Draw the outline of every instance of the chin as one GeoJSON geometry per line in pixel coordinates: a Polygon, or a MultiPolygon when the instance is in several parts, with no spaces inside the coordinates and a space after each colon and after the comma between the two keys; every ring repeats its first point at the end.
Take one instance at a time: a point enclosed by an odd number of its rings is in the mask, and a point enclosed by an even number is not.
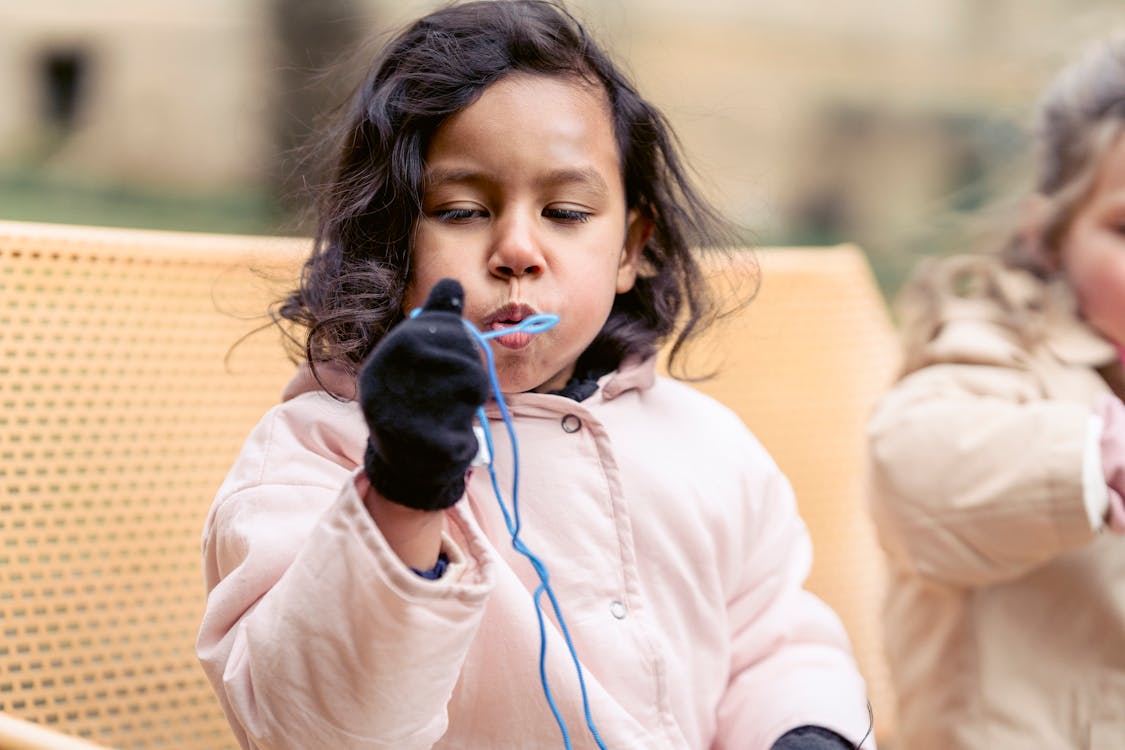
{"type": "Polygon", "coordinates": [[[565,380],[559,381],[558,375],[516,368],[510,370],[497,372],[502,393],[507,394],[513,394],[529,392],[545,392],[560,388],[565,384],[565,380]]]}
{"type": "Polygon", "coordinates": [[[533,374],[521,371],[498,372],[498,378],[502,393],[507,394],[515,394],[540,390],[540,386],[542,382],[542,378],[536,378],[533,374]]]}

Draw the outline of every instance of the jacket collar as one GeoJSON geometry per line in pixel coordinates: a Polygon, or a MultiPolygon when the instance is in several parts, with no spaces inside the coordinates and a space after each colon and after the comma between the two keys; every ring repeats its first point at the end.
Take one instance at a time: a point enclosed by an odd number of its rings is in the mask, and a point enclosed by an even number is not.
{"type": "Polygon", "coordinates": [[[281,401],[287,401],[307,392],[323,391],[340,399],[348,401],[357,400],[356,372],[351,368],[335,362],[325,362],[317,364],[315,376],[308,362],[303,362],[298,367],[297,371],[282,391],[281,401]]]}
{"type": "MultiPolygon", "coordinates": [[[[283,391],[281,401],[287,401],[307,392],[324,391],[338,398],[349,401],[357,400],[356,373],[349,367],[333,362],[317,364],[316,376],[307,362],[299,365],[298,369],[283,391]]],[[[604,399],[610,400],[630,390],[648,390],[655,383],[656,357],[642,358],[627,358],[618,369],[602,377],[598,382],[604,399]]]]}
{"type": "Polygon", "coordinates": [[[1059,280],[1048,284],[1044,294],[1046,298],[1043,344],[1064,362],[1092,367],[1101,367],[1111,364],[1118,359],[1116,347],[1082,319],[1079,313],[1076,295],[1069,284],[1059,280]]]}
{"type": "Polygon", "coordinates": [[[974,360],[1019,360],[1021,351],[1031,347],[1043,347],[1064,363],[1096,368],[1112,364],[1118,360],[1116,348],[1081,318],[1075,293],[1069,283],[1061,278],[1045,281],[1025,270],[1006,267],[989,256],[956,256],[926,266],[907,301],[906,310],[919,318],[921,338],[908,339],[909,355],[916,364],[967,358],[974,360]]]}
{"type": "Polygon", "coordinates": [[[656,370],[656,356],[651,356],[647,358],[631,357],[627,358],[618,369],[603,378],[601,390],[604,400],[611,400],[628,391],[635,390],[644,391],[649,389],[655,384],[656,370]]]}

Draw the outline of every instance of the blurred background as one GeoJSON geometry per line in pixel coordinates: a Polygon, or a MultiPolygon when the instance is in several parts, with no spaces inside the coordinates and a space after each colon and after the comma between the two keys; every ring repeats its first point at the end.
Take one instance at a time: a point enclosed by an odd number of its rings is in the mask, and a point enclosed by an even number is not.
{"type": "MultiPolygon", "coordinates": [[[[918,255],[959,251],[974,241],[978,218],[1000,221],[1026,188],[1031,118],[1036,97],[1054,70],[1081,46],[1109,29],[1125,27],[1125,5],[1119,0],[813,0],[793,3],[759,0],[572,0],[571,5],[675,125],[704,190],[743,228],[747,245],[858,243],[867,253],[885,292],[892,294],[918,255]]],[[[356,47],[439,4],[421,0],[201,0],[186,4],[152,0],[0,0],[0,218],[237,233],[297,233],[308,230],[297,219],[302,181],[295,150],[308,141],[318,117],[345,95],[340,78],[320,75],[356,47]]]]}

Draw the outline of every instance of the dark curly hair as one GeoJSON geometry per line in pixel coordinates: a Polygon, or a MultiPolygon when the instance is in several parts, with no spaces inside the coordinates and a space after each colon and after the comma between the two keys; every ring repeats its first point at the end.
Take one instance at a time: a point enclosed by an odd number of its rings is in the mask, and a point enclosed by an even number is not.
{"type": "Polygon", "coordinates": [[[738,242],[737,233],[691,185],[677,152],[677,142],[664,116],[641,96],[573,16],[557,3],[535,0],[492,0],[453,5],[436,11],[411,24],[386,45],[329,135],[330,173],[317,189],[314,248],[303,267],[299,284],[273,313],[275,322],[289,330],[292,323],[304,328],[303,356],[311,365],[331,361],[355,368],[402,315],[402,298],[411,274],[411,233],[421,212],[426,154],[434,133],[447,118],[476,101],[488,86],[514,71],[577,78],[603,88],[610,104],[628,204],[653,221],[653,232],[643,249],[640,273],[632,290],[617,296],[606,324],[582,358],[615,367],[627,355],[649,356],[675,333],[671,356],[674,361],[687,339],[715,319],[717,306],[702,277],[693,248],[733,248],[738,242]]]}

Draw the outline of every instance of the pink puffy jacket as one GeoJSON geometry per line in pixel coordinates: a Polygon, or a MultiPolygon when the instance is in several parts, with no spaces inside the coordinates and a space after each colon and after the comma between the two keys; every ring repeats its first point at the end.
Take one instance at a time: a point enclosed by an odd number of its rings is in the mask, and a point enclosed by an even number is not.
{"type": "MultiPolygon", "coordinates": [[[[509,398],[520,443],[524,540],[545,562],[585,670],[593,718],[607,748],[764,749],[788,729],[808,723],[828,727],[858,742],[868,729],[865,690],[840,623],[829,607],[801,588],[812,558],[809,540],[786,479],[734,414],[683,384],[657,378],[651,362],[604,377],[597,393],[580,404],[553,394],[521,394],[509,398]]],[[[408,570],[390,550],[360,501],[367,483],[360,469],[367,431],[358,406],[297,385],[253,430],[212,507],[202,536],[208,599],[196,649],[239,740],[244,748],[427,748],[562,748],[560,733],[543,696],[538,675],[539,635],[530,593],[536,584],[532,569],[512,548],[485,470],[475,471],[464,499],[448,512],[445,551],[453,563],[441,580],[427,581],[408,570]]],[[[549,621],[546,672],[576,748],[590,748],[574,669],[555,623],[549,621]]],[[[498,467],[510,472],[510,447],[494,422],[498,467]]]]}

